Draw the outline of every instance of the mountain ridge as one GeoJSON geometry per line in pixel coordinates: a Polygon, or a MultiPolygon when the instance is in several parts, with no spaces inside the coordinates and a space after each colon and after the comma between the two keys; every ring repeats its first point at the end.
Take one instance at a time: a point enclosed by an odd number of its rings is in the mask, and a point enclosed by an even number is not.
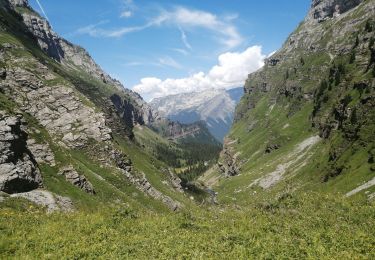
{"type": "Polygon", "coordinates": [[[242,88],[235,88],[230,90],[220,89],[210,89],[198,92],[185,93],[154,99],[150,104],[153,109],[173,121],[178,121],[182,123],[193,123],[197,121],[202,121],[206,122],[208,128],[215,138],[221,142],[232,124],[235,107],[242,95],[242,88]]]}

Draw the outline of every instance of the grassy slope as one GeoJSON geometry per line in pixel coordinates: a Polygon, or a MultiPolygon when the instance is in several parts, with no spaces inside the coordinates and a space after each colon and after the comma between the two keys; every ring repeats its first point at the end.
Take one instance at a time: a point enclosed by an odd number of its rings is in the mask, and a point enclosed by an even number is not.
{"type": "MultiPolygon", "coordinates": [[[[131,207],[139,209],[147,209],[159,211],[168,211],[164,204],[146,196],[129,183],[119,172],[112,167],[100,165],[90,154],[90,148],[86,150],[72,150],[66,149],[53,142],[47,131],[29,114],[23,113],[30,129],[38,129],[39,134],[34,133],[30,136],[38,141],[47,141],[55,155],[57,164],[55,168],[44,164],[40,166],[44,180],[45,188],[60,195],[71,197],[77,208],[90,211],[102,207],[112,206],[118,203],[124,203],[131,207]],[[94,196],[89,195],[65,181],[63,177],[57,174],[61,167],[70,164],[76,167],[79,173],[85,175],[98,193],[94,196]]],[[[62,84],[68,86],[80,86],[73,90],[85,105],[94,107],[97,111],[101,111],[102,99],[114,93],[120,93],[115,87],[102,83],[83,72],[75,72],[69,71],[48,57],[38,48],[36,43],[29,34],[25,34],[26,30],[20,21],[11,13],[0,8],[0,13],[9,29],[0,33],[0,43],[10,43],[24,48],[12,49],[12,54],[18,58],[27,58],[28,62],[24,63],[24,69],[33,71],[34,62],[41,61],[52,69],[57,78],[51,81],[44,81],[46,85],[51,86],[62,84]],[[85,86],[89,89],[81,89],[85,86]]],[[[168,186],[161,182],[167,178],[161,171],[165,165],[153,158],[136,145],[129,141],[126,136],[116,136],[117,146],[126,152],[134,162],[137,169],[145,173],[150,182],[158,189],[173,198],[190,203],[184,196],[177,194],[168,186]],[[149,162],[152,161],[156,162],[156,166],[149,162]]],[[[0,109],[4,109],[12,113],[17,110],[17,105],[2,93],[0,93],[0,109]]],[[[12,66],[12,61],[7,61],[6,67],[12,66]]]]}
{"type": "Polygon", "coordinates": [[[318,193],[303,194],[297,196],[286,194],[275,201],[259,202],[240,209],[231,207],[219,210],[182,212],[178,214],[140,214],[139,212],[120,209],[90,214],[77,213],[71,214],[53,214],[47,216],[36,208],[32,208],[26,203],[18,206],[17,211],[3,204],[0,213],[0,229],[2,233],[0,244],[0,258],[52,258],[64,256],[66,258],[97,258],[168,259],[273,259],[277,258],[350,259],[356,258],[371,259],[375,257],[375,252],[373,247],[375,234],[373,230],[375,209],[374,205],[363,201],[355,203],[329,196],[324,196],[318,193]]]}
{"type": "MultiPolygon", "coordinates": [[[[333,132],[329,138],[321,141],[306,154],[306,162],[298,169],[294,171],[288,170],[285,177],[279,184],[264,192],[256,186],[248,187],[253,181],[273,171],[282,163],[284,158],[291,154],[298,144],[310,137],[319,134],[319,130],[312,126],[312,113],[315,101],[300,101],[296,98],[282,96],[278,92],[282,84],[300,85],[303,89],[302,93],[313,93],[318,88],[321,81],[329,79],[329,69],[342,63],[345,69],[338,86],[332,83],[332,90],[323,92],[326,97],[316,117],[319,121],[331,117],[332,109],[348,95],[352,99],[348,106],[352,109],[360,107],[363,99],[374,94],[372,89],[371,94],[361,94],[360,90],[353,88],[354,84],[360,82],[373,81],[371,70],[365,71],[360,61],[350,62],[350,53],[331,59],[326,51],[310,53],[302,49],[296,49],[283,63],[275,67],[266,67],[259,78],[266,78],[269,85],[274,86],[269,93],[256,93],[250,94],[258,100],[254,109],[248,110],[249,94],[243,98],[237,110],[244,113],[242,119],[235,123],[229,135],[232,140],[236,140],[232,146],[236,152],[240,152],[241,175],[233,178],[222,180],[217,188],[222,202],[246,203],[249,199],[254,200],[264,197],[272,197],[286,189],[308,189],[322,192],[345,193],[355,188],[374,177],[373,171],[370,170],[369,153],[373,146],[375,128],[373,110],[363,112],[365,119],[361,126],[358,139],[348,141],[344,136],[346,129],[333,132]],[[264,153],[267,144],[278,144],[281,148],[269,154],[264,153]],[[332,176],[336,169],[344,167],[338,176],[329,177],[328,182],[322,181],[328,176],[332,176]],[[335,162],[329,161],[330,155],[336,151],[340,156],[335,162]],[[247,130],[252,122],[256,122],[252,131],[247,130]],[[277,97],[277,101],[275,105],[273,100],[277,97]]],[[[348,32],[343,38],[332,39],[330,28],[338,28],[342,27],[351,20],[361,16],[365,11],[366,6],[362,6],[339,22],[331,21],[325,22],[322,26],[326,27],[326,32],[316,46],[325,46],[329,40],[338,44],[354,44],[356,36],[348,32]]],[[[356,28],[361,43],[365,44],[369,33],[365,32],[365,21],[356,28]]],[[[360,56],[369,59],[371,51],[367,48],[360,56]]],[[[258,85],[258,78],[250,78],[248,84],[258,85]]],[[[374,187],[366,190],[371,193],[375,191],[374,187]]],[[[350,126],[349,119],[344,122],[350,126]]]]}

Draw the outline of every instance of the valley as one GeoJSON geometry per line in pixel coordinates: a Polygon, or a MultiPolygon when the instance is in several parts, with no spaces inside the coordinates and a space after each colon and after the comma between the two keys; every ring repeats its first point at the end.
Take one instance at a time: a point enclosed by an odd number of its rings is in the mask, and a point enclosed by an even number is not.
{"type": "MultiPolygon", "coordinates": [[[[55,32],[47,18],[35,11],[28,0],[0,0],[0,259],[108,258],[123,259],[306,259],[375,259],[375,180],[375,0],[312,0],[307,15],[276,52],[264,57],[263,66],[248,75],[244,86],[219,87],[156,97],[149,103],[102,69],[84,48],[70,42],[55,32]]],[[[185,32],[179,28],[186,49],[192,51],[185,32]]],[[[215,71],[223,69],[223,56],[215,71]]],[[[181,67],[169,61],[177,70],[181,67]]],[[[205,82],[210,80],[208,72],[205,82]]],[[[104,33],[99,30],[90,33],[104,33]]]]}

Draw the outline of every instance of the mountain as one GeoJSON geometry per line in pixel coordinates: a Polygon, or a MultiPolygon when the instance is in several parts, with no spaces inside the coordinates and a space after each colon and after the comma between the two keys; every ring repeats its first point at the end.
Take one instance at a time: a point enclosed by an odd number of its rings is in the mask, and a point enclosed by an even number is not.
{"type": "Polygon", "coordinates": [[[258,71],[249,75],[245,87],[245,93],[236,110],[234,124],[225,142],[218,169],[215,174],[207,175],[202,178],[213,186],[212,180],[222,175],[229,178],[219,184],[218,190],[223,199],[234,198],[242,200],[250,193],[255,200],[260,196],[275,194],[286,189],[298,191],[307,190],[317,190],[327,192],[338,192],[340,196],[352,196],[359,193],[369,198],[374,198],[374,178],[375,112],[374,108],[375,96],[375,1],[325,0],[314,0],[306,18],[288,38],[281,49],[266,61],[266,65],[258,71]]]}
{"type": "Polygon", "coordinates": [[[243,94],[243,88],[236,88],[231,90],[219,89],[211,89],[200,92],[185,93],[153,99],[150,105],[153,109],[173,121],[177,121],[186,124],[193,123],[197,121],[204,121],[212,135],[221,142],[229,130],[232,123],[235,107],[243,94]]]}
{"type": "Polygon", "coordinates": [[[215,149],[210,151],[205,158],[200,159],[195,151],[199,145],[186,140],[195,141],[196,136],[202,139],[199,134],[209,132],[204,128],[185,125],[181,128],[190,133],[183,136],[179,133],[164,137],[151,131],[151,125],[165,121],[136,93],[123,87],[120,82],[112,78],[100,68],[84,49],[69,42],[57,35],[46,20],[34,11],[29,5],[27,0],[0,0],[0,7],[0,158],[0,193],[0,201],[20,198],[24,198],[46,207],[48,211],[81,209],[126,202],[138,208],[159,211],[167,209],[178,210],[191,203],[185,194],[179,178],[174,172],[174,167],[188,167],[190,162],[199,163],[208,162],[212,164],[219,153],[220,145],[216,144],[215,149]],[[156,149],[146,149],[145,143],[153,143],[156,149]],[[181,160],[183,156],[190,160],[181,160]],[[147,135],[147,140],[141,138],[147,135]],[[180,138],[185,140],[183,145],[180,138]]]}

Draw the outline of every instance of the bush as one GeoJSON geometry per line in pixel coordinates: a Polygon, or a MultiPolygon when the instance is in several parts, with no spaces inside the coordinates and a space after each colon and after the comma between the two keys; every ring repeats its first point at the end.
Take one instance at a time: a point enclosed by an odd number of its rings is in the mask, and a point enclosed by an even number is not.
{"type": "Polygon", "coordinates": [[[352,51],[349,59],[349,63],[352,64],[353,64],[356,58],[356,55],[354,51],[352,51]]]}

